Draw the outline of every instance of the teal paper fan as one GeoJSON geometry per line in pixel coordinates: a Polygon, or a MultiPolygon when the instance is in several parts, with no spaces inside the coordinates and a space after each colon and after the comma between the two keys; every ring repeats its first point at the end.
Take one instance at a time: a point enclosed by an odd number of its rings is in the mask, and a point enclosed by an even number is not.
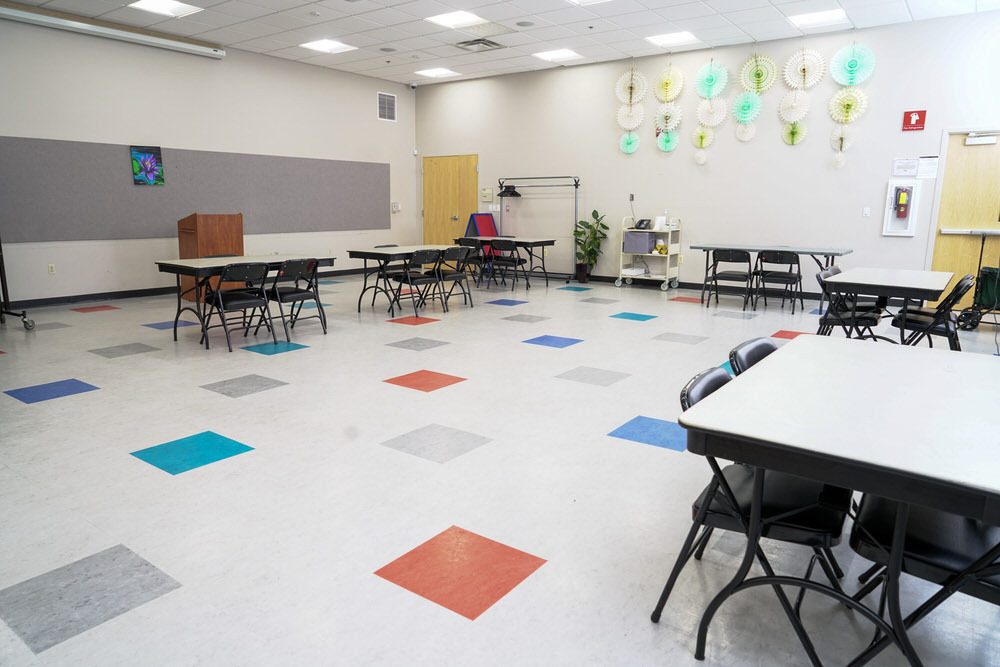
{"type": "Polygon", "coordinates": [[[659,149],[665,152],[671,152],[676,148],[679,142],[677,130],[662,133],[661,131],[657,138],[657,145],[659,149]]]}
{"type": "Polygon", "coordinates": [[[733,116],[737,123],[744,124],[749,123],[757,118],[761,110],[761,96],[754,92],[746,91],[736,97],[733,108],[733,116]]]}
{"type": "Polygon", "coordinates": [[[873,52],[867,47],[855,44],[846,46],[840,49],[831,60],[830,65],[831,75],[837,83],[846,86],[852,86],[862,83],[871,76],[875,66],[875,58],[873,52]]]}
{"type": "Polygon", "coordinates": [[[696,76],[695,85],[696,91],[699,96],[705,99],[712,99],[722,94],[727,85],[729,76],[728,71],[723,65],[717,63],[713,60],[701,67],[698,71],[696,76]]]}
{"type": "Polygon", "coordinates": [[[629,131],[623,134],[620,140],[620,149],[627,154],[632,154],[639,148],[639,137],[637,133],[629,131]]]}

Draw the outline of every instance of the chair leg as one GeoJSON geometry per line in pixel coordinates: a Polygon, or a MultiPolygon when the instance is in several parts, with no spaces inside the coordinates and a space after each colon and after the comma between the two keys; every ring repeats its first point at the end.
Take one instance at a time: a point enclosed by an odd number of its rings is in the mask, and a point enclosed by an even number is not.
{"type": "Polygon", "coordinates": [[[276,335],[276,331],[274,327],[269,308],[268,301],[265,299],[264,305],[262,309],[263,312],[266,313],[267,325],[272,335],[274,346],[278,343],[276,335]]]}
{"type": "MultiPolygon", "coordinates": [[[[225,334],[229,351],[232,352],[232,347],[229,329],[226,315],[226,311],[220,309],[220,316],[225,334]]],[[[207,342],[207,336],[206,338],[206,344],[207,342]]]]}
{"type": "MultiPolygon", "coordinates": [[[[279,309],[279,315],[282,321],[283,326],[286,337],[286,341],[290,343],[290,336],[288,324],[283,308],[283,305],[279,298],[277,302],[279,309]]],[[[292,306],[294,309],[294,302],[292,306]]]]}
{"type": "Polygon", "coordinates": [[[702,526],[696,522],[691,527],[659,598],[650,619],[655,623],[658,623],[666,603],[678,578],[680,573],[692,555],[693,548],[698,531],[702,526]]]}
{"type": "Polygon", "coordinates": [[[823,547],[822,549],[837,578],[840,579],[844,577],[844,573],[837,560],[829,547],[823,547]]]}
{"type": "Polygon", "coordinates": [[[705,533],[702,538],[701,544],[697,548],[696,552],[694,554],[694,558],[700,561],[702,557],[709,540],[714,530],[714,527],[707,527],[705,533]]]}

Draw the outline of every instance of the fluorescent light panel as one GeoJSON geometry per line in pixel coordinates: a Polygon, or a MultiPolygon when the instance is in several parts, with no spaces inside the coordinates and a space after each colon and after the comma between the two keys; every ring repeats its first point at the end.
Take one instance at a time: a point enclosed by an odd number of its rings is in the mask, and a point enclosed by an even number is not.
{"type": "Polygon", "coordinates": [[[789,19],[796,27],[805,28],[832,25],[847,22],[847,17],[845,11],[839,8],[831,10],[790,16],[789,19]]]}
{"type": "Polygon", "coordinates": [[[425,18],[428,21],[452,29],[459,29],[488,22],[487,20],[466,11],[457,11],[425,18]]]}
{"type": "Polygon", "coordinates": [[[179,2],[175,0],[138,0],[126,6],[132,8],[170,17],[177,18],[200,12],[203,8],[179,2]]]}
{"type": "Polygon", "coordinates": [[[551,62],[561,62],[578,59],[584,57],[569,49],[560,49],[551,51],[537,53],[533,54],[534,57],[551,62]]]}
{"type": "Polygon", "coordinates": [[[354,50],[357,48],[331,39],[321,39],[316,41],[305,43],[298,46],[328,54],[334,54],[354,50]]]}
{"type": "Polygon", "coordinates": [[[414,72],[419,75],[431,78],[440,78],[460,75],[461,74],[445,68],[433,68],[419,71],[414,72]]]}
{"type": "Polygon", "coordinates": [[[699,42],[698,38],[694,36],[691,32],[685,31],[647,37],[646,40],[658,46],[666,48],[674,46],[678,46],[691,44],[699,42]]]}

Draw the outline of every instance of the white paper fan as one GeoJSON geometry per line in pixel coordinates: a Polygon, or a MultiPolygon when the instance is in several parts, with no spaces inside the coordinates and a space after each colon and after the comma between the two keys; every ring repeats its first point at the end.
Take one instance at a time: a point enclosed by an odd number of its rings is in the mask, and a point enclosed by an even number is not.
{"type": "Polygon", "coordinates": [[[656,113],[655,122],[656,127],[662,132],[669,132],[675,129],[681,121],[682,115],[680,107],[676,103],[668,102],[658,106],[656,113]]]}
{"type": "Polygon", "coordinates": [[[698,125],[692,133],[692,143],[696,148],[703,149],[711,145],[714,139],[714,129],[698,125]]]}
{"type": "Polygon", "coordinates": [[[622,129],[629,131],[637,129],[643,122],[645,113],[643,107],[637,104],[631,105],[626,104],[619,107],[617,115],[617,122],[622,129]]]}
{"type": "Polygon", "coordinates": [[[771,88],[777,79],[778,71],[778,66],[775,60],[770,56],[758,54],[753,54],[742,65],[739,74],[740,83],[744,90],[761,94],[771,88]]]}
{"type": "Polygon", "coordinates": [[[660,102],[670,102],[677,98],[683,88],[684,82],[684,77],[682,72],[672,66],[669,66],[661,71],[657,78],[655,86],[655,95],[660,102]]]}
{"type": "Polygon", "coordinates": [[[851,88],[842,88],[835,93],[828,104],[831,117],[835,122],[843,124],[853,122],[863,115],[867,107],[867,95],[859,88],[849,87],[851,88]]]}
{"type": "Polygon", "coordinates": [[[700,124],[706,127],[718,127],[724,122],[728,115],[728,101],[723,98],[717,98],[703,100],[698,104],[696,115],[700,124]]]}
{"type": "Polygon", "coordinates": [[[633,69],[628,69],[618,79],[615,86],[615,93],[619,101],[624,105],[635,105],[643,99],[648,89],[648,84],[645,76],[637,70],[633,69]]]}
{"type": "Polygon", "coordinates": [[[839,152],[835,154],[833,161],[833,165],[837,168],[841,168],[846,164],[846,158],[843,152],[839,152]]]}
{"type": "Polygon", "coordinates": [[[756,126],[752,121],[744,124],[737,124],[735,133],[738,140],[742,142],[748,142],[753,139],[756,133],[756,126]]]}
{"type": "Polygon", "coordinates": [[[834,151],[840,153],[849,149],[853,142],[854,138],[854,134],[844,125],[838,125],[832,132],[830,138],[830,144],[834,151]]]}
{"type": "Polygon", "coordinates": [[[694,161],[699,165],[704,165],[707,161],[707,156],[704,150],[697,150],[694,155],[694,161]]]}
{"type": "Polygon", "coordinates": [[[784,79],[789,88],[800,90],[805,90],[814,86],[822,80],[826,70],[826,62],[822,54],[812,49],[801,49],[790,56],[784,65],[784,79]]]}
{"type": "Polygon", "coordinates": [[[796,122],[802,120],[808,113],[810,106],[809,95],[803,91],[799,90],[793,90],[784,95],[778,105],[778,113],[781,120],[787,123],[796,122]]]}

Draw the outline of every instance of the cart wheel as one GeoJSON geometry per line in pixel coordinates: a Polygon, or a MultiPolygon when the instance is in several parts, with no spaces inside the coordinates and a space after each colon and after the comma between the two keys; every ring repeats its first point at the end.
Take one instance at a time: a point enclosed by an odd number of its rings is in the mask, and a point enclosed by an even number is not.
{"type": "Polygon", "coordinates": [[[616,287],[621,287],[623,282],[621,278],[617,278],[614,283],[616,287]]]}
{"type": "Polygon", "coordinates": [[[626,281],[625,281],[627,285],[631,285],[633,283],[633,279],[631,278],[626,278],[626,281]]]}
{"type": "Polygon", "coordinates": [[[973,330],[977,328],[980,322],[981,316],[977,310],[973,307],[964,309],[958,316],[957,323],[960,329],[965,330],[973,330]]]}
{"type": "Polygon", "coordinates": [[[23,325],[25,329],[25,330],[29,330],[29,331],[35,328],[35,322],[32,320],[28,319],[24,319],[23,321],[23,325]]]}
{"type": "Polygon", "coordinates": [[[675,289],[679,287],[679,279],[677,278],[673,278],[670,282],[670,287],[675,289]]]}
{"type": "Polygon", "coordinates": [[[669,286],[667,281],[664,281],[664,282],[660,284],[660,287],[661,291],[667,291],[669,286]]]}

